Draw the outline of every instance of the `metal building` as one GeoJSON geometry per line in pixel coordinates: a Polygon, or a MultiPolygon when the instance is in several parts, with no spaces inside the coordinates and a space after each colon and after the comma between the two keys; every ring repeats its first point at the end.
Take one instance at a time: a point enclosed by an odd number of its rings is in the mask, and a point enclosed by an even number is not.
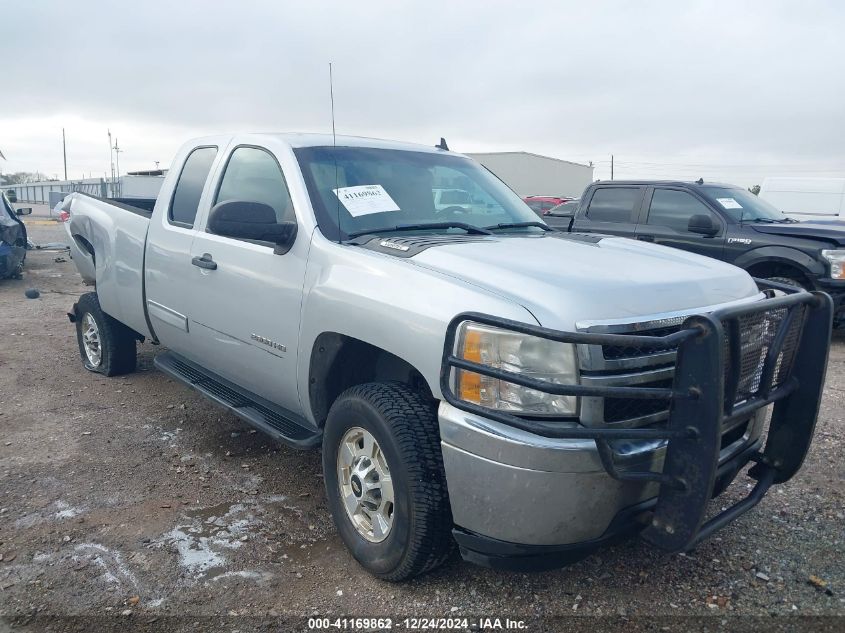
{"type": "Polygon", "coordinates": [[[523,197],[531,195],[565,197],[579,197],[583,191],[593,180],[593,166],[568,161],[523,151],[510,152],[471,153],[467,155],[478,161],[504,181],[518,194],[523,197]]]}

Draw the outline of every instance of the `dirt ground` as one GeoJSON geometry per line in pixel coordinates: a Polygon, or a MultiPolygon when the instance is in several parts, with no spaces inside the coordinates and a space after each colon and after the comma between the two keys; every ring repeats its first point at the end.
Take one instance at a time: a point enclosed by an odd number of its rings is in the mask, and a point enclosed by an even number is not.
{"type": "MultiPolygon", "coordinates": [[[[845,338],[834,341],[816,440],[803,470],[792,481],[772,491],[759,506],[688,555],[663,555],[637,539],[602,551],[568,568],[546,573],[508,573],[481,568],[456,560],[430,575],[399,585],[378,581],[362,571],[343,548],[327,510],[318,452],[299,452],[276,444],[153,368],[154,345],[141,345],[139,372],[110,380],[82,369],[73,327],[65,315],[76,296],[86,291],[69,257],[56,252],[30,251],[23,280],[0,280],[0,617],[0,629],[101,629],[127,622],[170,630],[249,630],[270,627],[307,629],[307,616],[378,616],[399,619],[406,616],[497,617],[525,620],[527,630],[539,630],[553,622],[584,623],[593,631],[657,616],[671,630],[686,616],[700,616],[711,630],[736,630],[738,624],[772,627],[770,616],[845,616],[845,338]],[[26,288],[38,288],[40,298],[26,299],[26,288]]],[[[65,241],[61,226],[32,215],[28,222],[34,242],[65,241]]],[[[831,617],[804,621],[835,630],[845,619],[831,617]]],[[[730,492],[744,492],[747,481],[741,477],[730,492]]],[[[797,617],[776,620],[799,624],[797,617]]]]}

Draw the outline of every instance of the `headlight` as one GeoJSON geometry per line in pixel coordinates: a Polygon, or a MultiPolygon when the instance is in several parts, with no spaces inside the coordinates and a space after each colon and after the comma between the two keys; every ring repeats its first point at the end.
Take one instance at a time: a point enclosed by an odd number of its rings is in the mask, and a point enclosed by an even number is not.
{"type": "MultiPolygon", "coordinates": [[[[574,385],[578,382],[574,345],[545,339],[467,321],[459,326],[455,354],[456,356],[473,362],[556,384],[574,385]]],[[[577,414],[578,400],[576,396],[557,396],[464,370],[456,370],[456,393],[460,399],[489,408],[536,415],[560,415],[572,416],[577,414]]]]}
{"type": "Polygon", "coordinates": [[[831,269],[831,278],[836,279],[845,279],[845,250],[822,250],[821,253],[824,258],[829,262],[831,269]]]}

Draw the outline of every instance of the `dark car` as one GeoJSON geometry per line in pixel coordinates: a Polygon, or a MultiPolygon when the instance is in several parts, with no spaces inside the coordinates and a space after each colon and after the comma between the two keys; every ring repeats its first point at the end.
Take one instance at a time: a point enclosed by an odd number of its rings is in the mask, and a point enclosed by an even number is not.
{"type": "Polygon", "coordinates": [[[14,209],[5,194],[0,194],[0,279],[20,277],[26,255],[27,235],[25,226],[18,216],[26,215],[32,212],[31,208],[14,209]]]}
{"type": "Polygon", "coordinates": [[[543,218],[553,228],[574,232],[593,232],[628,237],[694,252],[728,262],[747,270],[752,276],[829,293],[835,301],[837,325],[843,325],[845,320],[845,223],[800,222],[790,218],[744,188],[725,184],[705,183],[700,180],[694,183],[669,181],[622,181],[596,182],[587,187],[577,206],[543,218]]]}

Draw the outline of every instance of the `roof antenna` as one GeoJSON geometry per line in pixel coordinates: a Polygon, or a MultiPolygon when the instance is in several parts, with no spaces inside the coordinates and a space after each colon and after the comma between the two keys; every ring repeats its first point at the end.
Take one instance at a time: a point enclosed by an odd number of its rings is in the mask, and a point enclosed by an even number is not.
{"type": "Polygon", "coordinates": [[[437,148],[445,151],[449,151],[449,148],[446,142],[445,138],[441,137],[440,140],[440,144],[434,146],[437,148]]]}
{"type": "Polygon", "coordinates": [[[696,184],[701,185],[704,183],[703,178],[700,177],[696,182],[696,184]]]}
{"type": "Polygon", "coordinates": [[[333,157],[335,172],[335,178],[336,184],[334,193],[336,198],[336,213],[338,232],[338,244],[342,242],[341,237],[342,233],[340,215],[340,199],[338,193],[339,183],[336,148],[336,140],[335,117],[334,109],[333,84],[332,63],[329,61],[330,95],[333,145],[333,157]]]}

